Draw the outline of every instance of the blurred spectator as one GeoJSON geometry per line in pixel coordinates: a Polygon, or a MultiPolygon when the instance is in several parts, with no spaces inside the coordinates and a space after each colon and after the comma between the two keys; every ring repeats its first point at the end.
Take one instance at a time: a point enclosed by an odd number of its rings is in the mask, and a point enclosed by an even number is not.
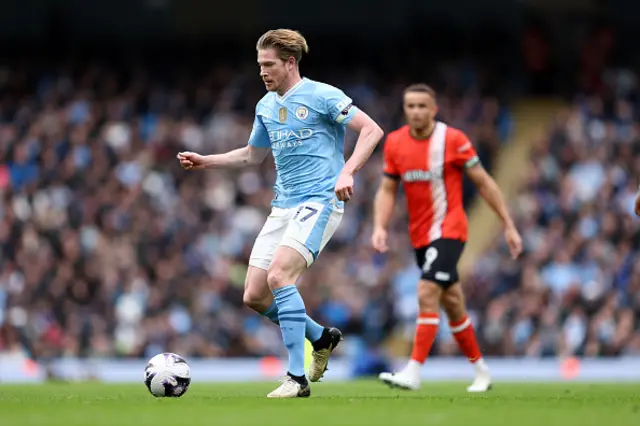
{"type": "Polygon", "coordinates": [[[635,86],[630,85],[636,76],[607,72],[609,84],[578,98],[555,118],[548,136],[536,146],[531,161],[527,184],[513,204],[524,241],[525,255],[518,264],[511,264],[504,246],[489,251],[476,265],[470,285],[478,290],[484,282],[493,283],[482,289],[481,300],[492,298],[486,307],[479,305],[479,326],[489,355],[506,353],[531,356],[612,356],[638,353],[640,338],[640,306],[638,294],[640,287],[640,221],[632,214],[640,170],[640,127],[637,122],[640,106],[635,86]],[[504,265],[513,265],[517,270],[517,282],[509,286],[503,284],[504,265]]]}
{"type": "MultiPolygon", "coordinates": [[[[186,149],[210,153],[227,151],[246,143],[252,121],[253,106],[263,90],[252,66],[234,71],[220,63],[209,73],[194,73],[175,79],[155,79],[153,72],[140,67],[118,70],[92,65],[76,68],[74,64],[31,75],[10,67],[0,92],[0,186],[2,201],[0,208],[0,351],[17,350],[23,335],[39,357],[107,355],[148,357],[160,351],[176,351],[189,356],[239,356],[282,352],[278,329],[242,306],[243,283],[250,249],[268,211],[275,174],[271,160],[259,167],[227,172],[188,173],[180,168],[174,154],[186,149]]],[[[407,259],[388,259],[374,255],[369,248],[371,212],[369,202],[377,187],[382,165],[378,152],[357,178],[358,198],[348,209],[342,225],[326,252],[300,282],[309,312],[320,321],[343,328],[358,338],[359,354],[379,347],[397,320],[412,317],[416,279],[407,259]]],[[[470,85],[443,91],[439,98],[442,118],[470,134],[487,166],[512,129],[508,110],[494,97],[480,98],[478,86],[470,85]]],[[[401,125],[402,78],[386,78],[383,84],[363,73],[362,81],[340,81],[341,71],[327,81],[341,87],[389,130],[401,125]]],[[[406,241],[406,225],[398,224],[396,241],[406,241]]],[[[361,369],[377,368],[381,361],[373,357],[361,369]]],[[[350,134],[346,146],[348,154],[356,141],[350,134]]],[[[448,76],[463,72],[451,64],[448,76]]]]}

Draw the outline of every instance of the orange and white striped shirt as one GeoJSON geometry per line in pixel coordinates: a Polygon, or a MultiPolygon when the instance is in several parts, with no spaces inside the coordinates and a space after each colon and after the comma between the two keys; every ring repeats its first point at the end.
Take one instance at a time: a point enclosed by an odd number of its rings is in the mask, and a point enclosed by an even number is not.
{"type": "Polygon", "coordinates": [[[441,122],[437,122],[431,137],[424,140],[417,140],[410,133],[409,126],[405,126],[389,134],[385,142],[384,151],[384,172],[386,176],[401,180],[406,194],[409,214],[409,228],[412,245],[416,248],[425,247],[435,240],[443,238],[466,241],[468,224],[463,205],[463,174],[465,169],[479,164],[479,158],[472,144],[464,133],[441,122]]]}

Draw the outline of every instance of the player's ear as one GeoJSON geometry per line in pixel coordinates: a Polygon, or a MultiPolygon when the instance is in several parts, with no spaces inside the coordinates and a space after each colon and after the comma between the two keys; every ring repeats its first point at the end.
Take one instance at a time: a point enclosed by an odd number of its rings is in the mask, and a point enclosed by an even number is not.
{"type": "Polygon", "coordinates": [[[287,67],[289,71],[293,71],[296,68],[297,64],[295,58],[292,56],[290,56],[287,60],[287,67]]]}

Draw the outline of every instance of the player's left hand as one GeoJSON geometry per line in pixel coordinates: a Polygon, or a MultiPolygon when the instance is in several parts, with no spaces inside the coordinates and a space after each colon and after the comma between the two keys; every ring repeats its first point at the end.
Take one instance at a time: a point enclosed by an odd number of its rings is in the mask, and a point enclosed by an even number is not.
{"type": "Polygon", "coordinates": [[[335,193],[337,197],[340,201],[349,201],[354,194],[354,179],[352,174],[344,171],[340,173],[340,174],[337,180],[335,188],[335,193]]]}
{"type": "Polygon", "coordinates": [[[518,258],[522,251],[522,240],[520,234],[514,226],[508,226],[505,230],[505,239],[509,247],[510,253],[513,259],[518,258]]]}

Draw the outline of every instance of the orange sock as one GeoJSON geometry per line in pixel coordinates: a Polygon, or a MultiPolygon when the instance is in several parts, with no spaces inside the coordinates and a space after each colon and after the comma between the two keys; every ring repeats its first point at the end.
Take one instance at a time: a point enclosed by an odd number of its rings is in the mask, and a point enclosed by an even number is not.
{"type": "Polygon", "coordinates": [[[429,354],[437,333],[439,322],[439,317],[438,313],[420,313],[418,317],[411,359],[421,364],[424,363],[429,354]]]}
{"type": "Polygon", "coordinates": [[[450,327],[459,347],[464,355],[468,358],[471,363],[474,363],[483,357],[482,356],[477,340],[474,328],[468,316],[465,316],[462,320],[455,322],[450,322],[450,327]]]}

